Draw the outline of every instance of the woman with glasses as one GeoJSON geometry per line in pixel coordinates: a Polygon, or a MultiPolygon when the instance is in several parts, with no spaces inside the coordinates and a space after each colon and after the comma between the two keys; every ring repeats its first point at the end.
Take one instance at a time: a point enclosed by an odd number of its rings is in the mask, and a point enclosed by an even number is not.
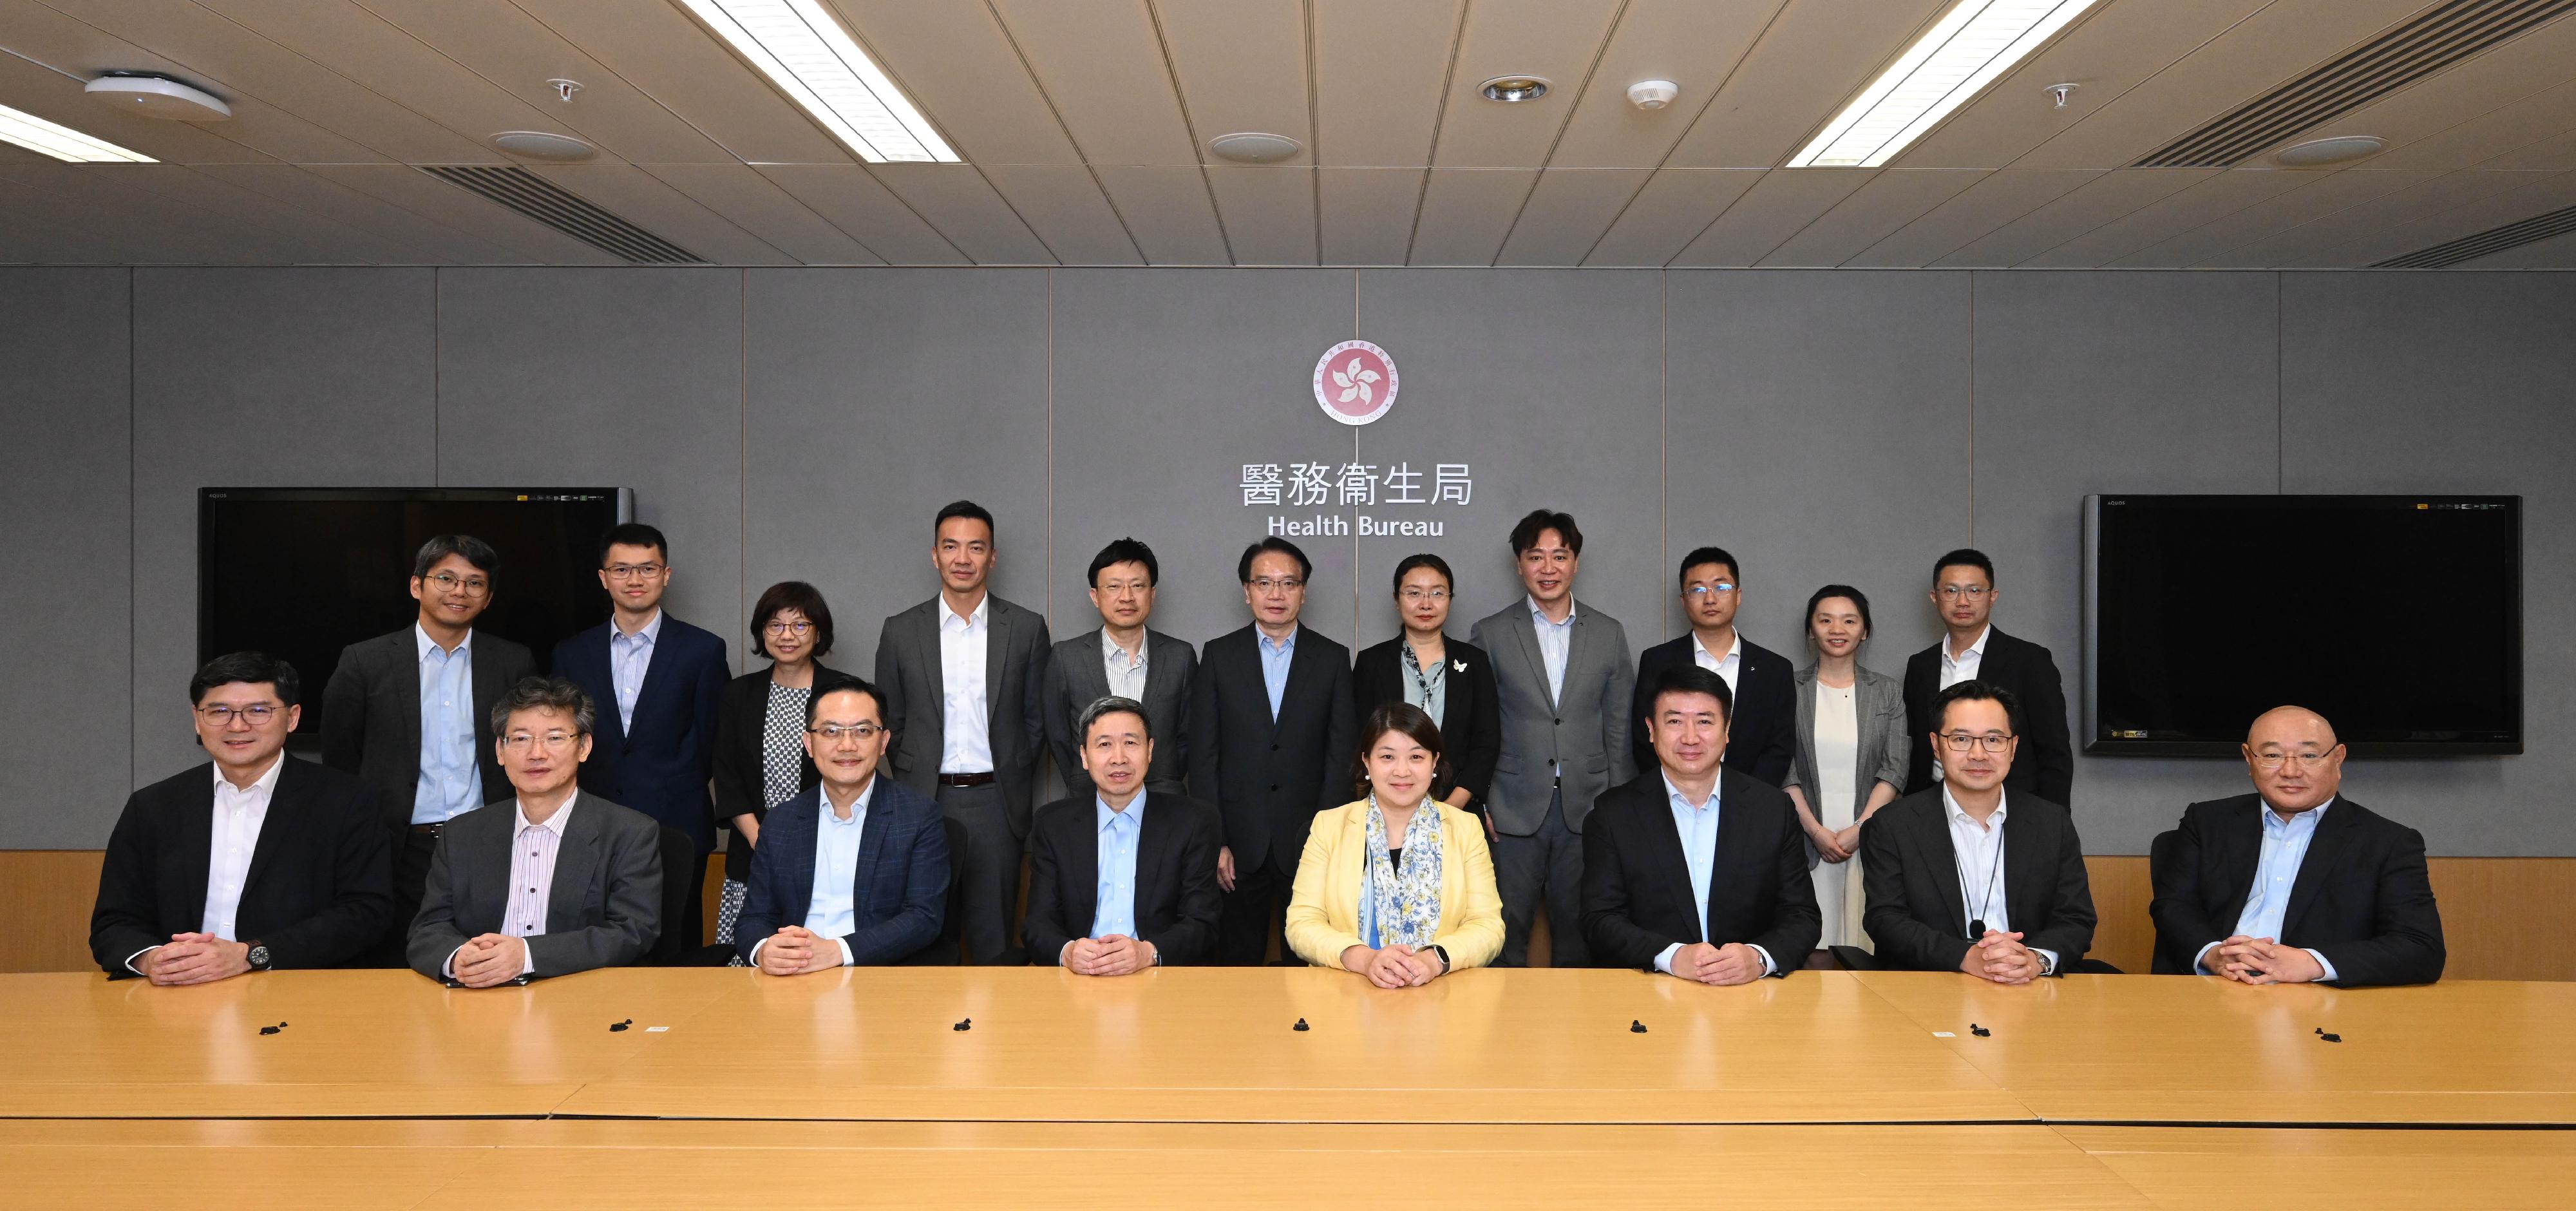
{"type": "Polygon", "coordinates": [[[818,662],[833,646],[832,616],[819,590],[805,582],[791,581],[771,585],[755,603],[750,629],[754,653],[770,658],[771,667],[730,680],[720,697],[713,781],[717,811],[736,835],[728,847],[716,943],[732,948],[737,920],[744,901],[752,853],[769,809],[818,783],[818,772],[804,745],[805,706],[818,674],[829,680],[846,676],[818,662]]]}
{"type": "Polygon", "coordinates": [[[1421,709],[1439,730],[1452,757],[1448,772],[1431,788],[1433,797],[1456,808],[1480,814],[1501,747],[1499,706],[1492,668],[1486,653],[1474,645],[1444,636],[1455,593],[1451,569],[1437,554],[1415,554],[1400,562],[1394,574],[1394,595],[1404,633],[1358,653],[1353,674],[1353,702],[1363,718],[1382,704],[1401,703],[1421,709]]]}
{"type": "Polygon", "coordinates": [[[1808,837],[1811,871],[1823,925],[1820,946],[1871,946],[1862,926],[1863,878],[1856,870],[1861,824],[1902,793],[1909,747],[1902,682],[1859,665],[1857,654],[1871,627],[1866,595],[1848,585],[1827,585],[1812,594],[1805,614],[1807,639],[1816,661],[1795,674],[1795,757],[1785,788],[1808,837]]]}

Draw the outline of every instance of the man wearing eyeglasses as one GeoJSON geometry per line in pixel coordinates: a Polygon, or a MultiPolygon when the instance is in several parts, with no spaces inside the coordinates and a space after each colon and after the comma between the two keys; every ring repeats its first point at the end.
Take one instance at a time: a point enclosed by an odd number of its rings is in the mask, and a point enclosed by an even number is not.
{"type": "Polygon", "coordinates": [[[91,925],[92,956],[112,978],[144,977],[157,985],[196,984],[273,969],[349,966],[379,944],[391,917],[390,843],[369,784],[347,773],[285,756],[284,745],[300,716],[298,675],[290,663],[246,651],[220,657],[200,669],[189,684],[197,737],[213,761],[132,793],[107,844],[91,925]]]}
{"type": "Polygon", "coordinates": [[[556,676],[527,678],[511,688],[491,712],[497,750],[514,796],[454,818],[439,837],[419,914],[410,924],[406,957],[416,972],[457,986],[480,989],[637,962],[660,938],[663,871],[659,854],[660,825],[649,817],[579,788],[578,769],[594,750],[595,704],[577,684],[556,676]]]}
{"type": "Polygon", "coordinates": [[[2067,807],[2032,793],[2005,789],[2019,747],[2017,704],[2010,691],[1973,679],[1952,684],[1937,696],[1940,725],[1928,739],[1941,755],[1942,784],[1888,804],[1863,824],[1859,841],[1867,895],[1864,925],[1875,946],[1876,965],[1895,969],[1957,971],[2005,985],[2064,973],[2090,948],[2096,921],[2081,844],[2067,807]]]}
{"type": "Polygon", "coordinates": [[[874,686],[858,678],[819,679],[807,703],[805,746],[821,777],[817,785],[771,809],[753,856],[747,894],[736,928],[736,944],[745,962],[772,976],[804,974],[842,966],[891,964],[930,948],[940,935],[951,870],[946,828],[940,805],[894,779],[877,777],[889,740],[881,697],[874,686]]]}
{"type": "Polygon", "coordinates": [[[506,786],[488,719],[506,689],[536,672],[530,649],[496,635],[476,632],[475,623],[493,601],[500,558],[490,545],[468,534],[431,537],[416,553],[409,588],[419,607],[414,626],[348,646],[324,686],[321,760],[368,783],[393,839],[391,916],[373,961],[382,966],[404,966],[405,928],[417,912],[437,838],[448,820],[481,806],[506,786]]]}
{"type": "Polygon", "coordinates": [[[2347,987],[2432,983],[2444,971],[2446,950],[2421,834],[2339,795],[2345,749],[2322,715],[2285,705],[2257,717],[2242,748],[2256,792],[2188,806],[2177,829],[2156,839],[2151,866],[2156,973],[2213,975],[2248,984],[2331,982],[2347,987]]]}
{"type": "Polygon", "coordinates": [[[2024,751],[2004,782],[2010,791],[2069,806],[2074,765],[2061,675],[2048,648],[2007,634],[1992,626],[1989,615],[1999,598],[1992,560],[1975,549],[1958,549],[1937,559],[1929,598],[1944,624],[1946,637],[1909,658],[1905,679],[1905,695],[1912,742],[1907,789],[1911,793],[1932,789],[1943,776],[1939,757],[1928,738],[1940,728],[1939,693],[1962,681],[1977,680],[2010,693],[2019,707],[2024,751]]]}
{"type": "Polygon", "coordinates": [[[612,614],[608,621],[560,641],[553,654],[554,670],[581,686],[599,706],[597,748],[579,772],[584,790],[633,809],[692,838],[697,858],[690,870],[665,872],[689,884],[688,908],[677,921],[664,923],[688,950],[699,947],[704,936],[703,890],[708,856],[714,849],[714,803],[710,792],[722,692],[731,675],[724,640],[671,616],[661,606],[673,578],[667,538],[654,526],[627,522],[611,529],[602,539],[599,577],[611,600],[612,614]]]}
{"type": "Polygon", "coordinates": [[[1681,603],[1689,632],[1640,653],[1632,718],[1632,754],[1639,770],[1654,766],[1649,692],[1663,670],[1688,661],[1718,674],[1734,692],[1734,710],[1723,763],[1777,788],[1787,780],[1794,754],[1795,670],[1788,658],[1743,638],[1734,625],[1741,599],[1737,559],[1722,547],[1699,547],[1684,557],[1679,570],[1681,603]]]}
{"type": "Polygon", "coordinates": [[[1299,622],[1312,565],[1300,548],[1275,535],[1245,548],[1237,569],[1253,622],[1203,645],[1191,696],[1189,762],[1191,795],[1219,807],[1224,843],[1217,855],[1218,885],[1224,893],[1215,963],[1259,966],[1265,959],[1274,921],[1281,926],[1313,816],[1351,799],[1350,764],[1356,744],[1349,649],[1299,622]]]}
{"type": "Polygon", "coordinates": [[[1133,538],[1120,538],[1105,546],[1091,561],[1089,599],[1101,615],[1103,626],[1057,643],[1044,681],[1045,719],[1051,745],[1071,799],[1087,799],[1095,788],[1082,755],[1086,747],[1079,721],[1089,705],[1104,697],[1117,696],[1145,704],[1157,742],[1146,784],[1159,794],[1183,794],[1188,752],[1186,729],[1189,690],[1197,659],[1189,643],[1149,628],[1160,567],[1152,548],[1133,538]]]}

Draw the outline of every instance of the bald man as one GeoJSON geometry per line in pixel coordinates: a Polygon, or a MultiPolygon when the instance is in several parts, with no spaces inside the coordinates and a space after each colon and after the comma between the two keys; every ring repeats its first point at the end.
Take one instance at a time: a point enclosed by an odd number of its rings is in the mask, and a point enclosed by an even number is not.
{"type": "Polygon", "coordinates": [[[2331,982],[2348,987],[2431,983],[2439,978],[2446,960],[2441,928],[2420,834],[2338,795],[2345,750],[2324,718],[2304,708],[2285,705],[2256,719],[2242,748],[2256,793],[2190,805],[2152,870],[2157,941],[2153,970],[2161,974],[2206,974],[2251,984],[2331,982]]]}

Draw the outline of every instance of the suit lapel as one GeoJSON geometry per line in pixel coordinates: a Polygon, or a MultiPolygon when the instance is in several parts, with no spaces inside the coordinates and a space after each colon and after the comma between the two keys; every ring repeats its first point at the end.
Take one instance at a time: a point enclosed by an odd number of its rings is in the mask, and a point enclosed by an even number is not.
{"type": "Polygon", "coordinates": [[[2280,933],[2284,939],[2298,932],[2303,917],[2331,876],[2346,843],[2348,826],[2353,822],[2349,805],[2338,802],[2319,819],[2294,881],[2280,933]]]}
{"type": "Polygon", "coordinates": [[[2004,824],[2005,897],[2014,929],[2027,933],[2044,917],[2048,901],[2053,897],[2055,884],[2047,868],[2050,858],[2058,849],[2053,830],[2031,815],[2009,817],[2004,824]]]}
{"type": "MultiPolygon", "coordinates": [[[[1290,656],[1290,667],[1282,688],[1279,708],[1272,720],[1272,735],[1275,739],[1302,687],[1312,679],[1312,664],[1322,658],[1311,643],[1312,633],[1301,623],[1295,635],[1296,645],[1290,656]]],[[[1263,641],[1257,629],[1254,634],[1256,667],[1257,674],[1261,653],[1259,646],[1263,641]]]]}
{"type": "MultiPolygon", "coordinates": [[[[1647,783],[1648,817],[1645,826],[1648,836],[1655,839],[1664,879],[1677,888],[1683,901],[1696,909],[1697,891],[1692,881],[1683,840],[1674,819],[1668,792],[1659,778],[1647,783]]],[[[1727,840],[1723,804],[1721,799],[1720,834],[1717,843],[1722,853],[1727,840]]],[[[1707,920],[1697,921],[1701,936],[1693,941],[1705,941],[1709,935],[1707,920]]],[[[1716,875],[1712,864],[1712,879],[1716,875]]]]}
{"type": "Polygon", "coordinates": [[[987,622],[986,657],[984,663],[985,696],[988,721],[1004,717],[995,705],[999,702],[1002,676],[1010,643],[1009,638],[1013,617],[988,591],[986,596],[987,622]]]}
{"type": "MultiPolygon", "coordinates": [[[[1173,679],[1181,676],[1182,670],[1176,661],[1168,658],[1172,646],[1161,642],[1162,636],[1149,629],[1145,639],[1145,654],[1148,663],[1145,700],[1149,707],[1162,700],[1174,691],[1173,679]]],[[[1104,668],[1102,685],[1105,693],[1106,683],[1104,668]]]]}
{"type": "Polygon", "coordinates": [[[2249,811],[2234,812],[2220,823],[2220,836],[2224,839],[2221,856],[2223,864],[2221,886],[2230,889],[2229,898],[2221,904],[2214,923],[2222,924],[2232,932],[2235,924],[2241,918],[2259,868],[2262,837],[2261,813],[2268,809],[2256,795],[2249,811]]]}
{"type": "MultiPolygon", "coordinates": [[[[584,927],[583,911],[592,877],[599,865],[599,845],[603,834],[600,813],[604,805],[592,796],[576,792],[558,849],[548,895],[546,931],[554,934],[584,927]]],[[[503,830],[508,842],[504,849],[504,905],[508,900],[507,865],[511,848],[515,847],[515,814],[503,830]]]]}
{"type": "MultiPolygon", "coordinates": [[[[400,633],[397,637],[398,643],[391,653],[396,671],[394,680],[402,691],[402,700],[410,709],[399,712],[405,734],[405,743],[401,753],[416,756],[421,750],[422,737],[420,654],[418,628],[416,623],[414,630],[400,633]]],[[[472,688],[479,693],[479,684],[472,688]]]]}
{"type": "Polygon", "coordinates": [[[1959,857],[1950,833],[1946,803],[1937,801],[1929,829],[1919,829],[1912,841],[1920,855],[1917,860],[1928,870],[1943,900],[1942,917],[1948,921],[1951,935],[1964,936],[1967,924],[1963,890],[1959,873],[1959,857]]]}
{"type": "Polygon", "coordinates": [[[626,729],[615,700],[615,658],[613,640],[615,625],[613,619],[597,628],[595,641],[580,645],[588,650],[582,653],[582,659],[593,666],[588,670],[610,697],[606,702],[594,704],[599,745],[622,753],[626,746],[626,729]]]}
{"type": "MultiPolygon", "coordinates": [[[[661,616],[661,627],[652,646],[643,678],[637,687],[635,715],[641,721],[651,709],[657,677],[670,667],[667,661],[677,658],[668,656],[668,650],[676,637],[674,621],[666,609],[661,616]]],[[[621,743],[631,741],[632,728],[622,728],[621,743]]]]}
{"type": "MultiPolygon", "coordinates": [[[[242,898],[246,902],[278,849],[287,843],[284,839],[303,831],[302,815],[311,787],[309,780],[299,775],[294,757],[281,754],[282,765],[254,847],[254,853],[242,883],[242,898]]],[[[211,794],[207,818],[211,819],[211,794]]]]}
{"type": "MultiPolygon", "coordinates": [[[[1097,805],[1085,804],[1091,810],[1072,812],[1078,822],[1071,832],[1075,842],[1064,856],[1066,874],[1078,911],[1064,922],[1068,929],[1088,935],[1099,913],[1098,886],[1100,877],[1099,856],[1100,831],[1097,805]]],[[[1160,834],[1153,823],[1154,817],[1150,811],[1139,820],[1136,892],[1139,901],[1155,856],[1155,846],[1160,834]]],[[[1141,906],[1132,914],[1138,928],[1142,925],[1141,906]]],[[[1152,798],[1149,793],[1140,803],[1152,798]]]]}
{"type": "MultiPolygon", "coordinates": [[[[188,800],[188,807],[174,825],[179,856],[178,885],[170,889],[169,902],[184,905],[195,905],[201,912],[207,888],[212,846],[213,779],[218,776],[209,765],[188,800]]],[[[203,930],[205,926],[201,919],[195,930],[203,930]]]]}
{"type": "Polygon", "coordinates": [[[1543,698],[1552,710],[1555,705],[1536,631],[1526,601],[1510,614],[1509,630],[1514,634],[1519,648],[1529,667],[1543,698]]]}
{"type": "MultiPolygon", "coordinates": [[[[852,888],[854,912],[864,918],[868,906],[863,896],[868,882],[867,875],[884,849],[891,829],[895,828],[894,813],[888,799],[890,790],[881,768],[871,782],[867,818],[862,822],[861,842],[855,862],[852,888]]],[[[823,825],[819,814],[828,809],[824,792],[818,785],[814,821],[818,831],[823,825]]],[[[813,847],[808,845],[810,862],[813,847]]]]}
{"type": "Polygon", "coordinates": [[[926,733],[930,759],[934,762],[939,760],[944,747],[945,709],[943,648],[941,635],[948,609],[943,596],[934,595],[926,604],[920,627],[915,632],[915,641],[919,646],[922,666],[931,672],[924,696],[930,707],[931,726],[926,733]]]}

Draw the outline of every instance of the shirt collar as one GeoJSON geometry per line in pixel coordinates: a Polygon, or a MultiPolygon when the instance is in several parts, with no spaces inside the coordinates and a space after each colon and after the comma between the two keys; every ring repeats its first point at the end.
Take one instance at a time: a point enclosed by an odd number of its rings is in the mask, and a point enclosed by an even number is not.
{"type": "MultiPolygon", "coordinates": [[[[1729,660],[1740,660],[1743,643],[1740,630],[1734,633],[1729,649],[1724,654],[1713,654],[1721,666],[1729,660]]],[[[1702,652],[1706,650],[1695,631],[1691,634],[1693,646],[1702,652]]]]}
{"type": "Polygon", "coordinates": [[[984,625],[988,620],[992,594],[987,590],[981,595],[975,608],[968,614],[961,617],[947,604],[944,596],[940,598],[940,624],[943,630],[953,624],[971,630],[984,625]]]}
{"type": "Polygon", "coordinates": [[[1713,783],[1708,799],[1704,805],[1691,804],[1685,795],[1672,780],[1668,774],[1659,773],[1667,790],[1668,802],[1696,811],[1704,807],[1713,808],[1719,805],[1721,795],[1722,771],[1718,782],[1713,783]]]}
{"type": "MultiPolygon", "coordinates": [[[[1981,661],[1988,640],[1993,632],[1991,622],[1982,628],[1975,642],[1968,646],[1967,653],[1976,655],[1981,661]]],[[[1955,664],[1958,658],[1951,657],[1949,640],[1946,633],[1939,645],[1944,661],[1955,664]]]]}
{"type": "MultiPolygon", "coordinates": [[[[439,645],[426,633],[425,628],[415,621],[414,629],[416,638],[416,660],[426,660],[433,649],[437,649],[439,645]]],[[[460,640],[456,646],[455,653],[460,655],[469,654],[473,635],[473,630],[469,628],[464,638],[460,640]]]]}
{"type": "Polygon", "coordinates": [[[1579,611],[1578,605],[1570,598],[1568,614],[1564,622],[1560,623],[1550,620],[1534,596],[1525,594],[1525,599],[1532,616],[1534,624],[1560,628],[1570,626],[1574,621],[1579,611]]]}
{"type": "Polygon", "coordinates": [[[516,831],[521,832],[531,827],[537,827],[553,833],[559,841],[566,835],[569,817],[578,803],[580,796],[578,791],[569,799],[542,824],[532,824],[526,815],[523,801],[514,797],[514,814],[516,818],[516,831]]]}
{"type": "Polygon", "coordinates": [[[1269,651],[1277,653],[1293,653],[1296,641],[1302,630],[1302,623],[1292,624],[1286,639],[1273,642],[1267,634],[1256,627],[1255,632],[1256,642],[1269,651]]]}
{"type": "MultiPolygon", "coordinates": [[[[1120,646],[1105,626],[1101,629],[1104,660],[1129,655],[1126,649],[1120,646]]],[[[1131,667],[1144,667],[1147,662],[1151,636],[1147,636],[1140,644],[1131,657],[1131,667]]]]}
{"type": "Polygon", "coordinates": [[[1123,812],[1114,809],[1106,803],[1105,798],[1095,793],[1095,805],[1100,829],[1105,832],[1112,828],[1118,818],[1123,816],[1141,826],[1141,817],[1146,804],[1147,794],[1141,791],[1123,812]]]}
{"type": "MultiPolygon", "coordinates": [[[[282,748],[274,757],[265,771],[254,780],[251,786],[236,792],[243,795],[256,794],[267,795],[272,793],[281,775],[284,762],[289,758],[282,748]]],[[[216,792],[222,793],[233,788],[231,782],[224,777],[221,765],[217,765],[212,769],[216,792]]]]}
{"type": "Polygon", "coordinates": [[[2330,796],[2328,800],[2305,812],[2297,814],[2284,821],[2267,799],[2257,796],[2263,825],[2267,829],[2287,829],[2305,824],[2312,826],[2320,822],[2324,813],[2335,804],[2339,796],[2330,796]]]}
{"type": "Polygon", "coordinates": [[[1940,790],[1947,818],[1954,823],[1963,821],[1987,831],[2004,823],[2008,814],[2008,802],[2007,793],[1999,787],[1997,806],[1986,824],[1978,825],[1974,817],[1968,814],[1956,799],[1945,780],[1940,790]]]}
{"type": "Polygon", "coordinates": [[[816,789],[819,813],[824,824],[838,826],[857,823],[869,808],[875,789],[884,776],[885,771],[882,764],[874,772],[851,805],[852,819],[846,822],[842,821],[834,809],[830,800],[828,790],[818,783],[816,789]]]}
{"type": "Polygon", "coordinates": [[[657,607],[649,620],[631,636],[612,623],[612,638],[641,642],[648,647],[653,645],[658,639],[658,633],[667,612],[657,607]]]}

